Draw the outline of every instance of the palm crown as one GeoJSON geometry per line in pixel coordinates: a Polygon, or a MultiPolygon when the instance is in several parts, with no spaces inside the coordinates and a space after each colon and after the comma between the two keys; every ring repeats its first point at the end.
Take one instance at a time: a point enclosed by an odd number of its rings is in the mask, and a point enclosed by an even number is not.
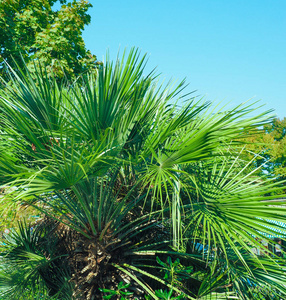
{"type": "Polygon", "coordinates": [[[286,296],[283,259],[271,256],[266,249],[262,257],[253,253],[253,248],[261,248],[260,239],[273,243],[268,237],[278,230],[284,230],[278,225],[269,225],[270,221],[284,221],[284,202],[269,195],[279,187],[271,181],[257,176],[249,161],[245,161],[239,140],[251,129],[256,128],[269,120],[268,112],[252,117],[252,105],[240,105],[231,110],[225,111],[211,108],[210,104],[184,93],[184,81],[175,87],[159,85],[155,73],[144,75],[145,57],[141,58],[137,50],[133,49],[130,53],[114,63],[108,61],[98,68],[97,74],[85,74],[76,82],[60,82],[46,75],[43,68],[34,73],[9,70],[10,82],[3,82],[1,93],[1,137],[0,180],[6,191],[1,204],[8,210],[29,206],[36,208],[43,215],[36,224],[23,224],[7,238],[2,253],[3,266],[0,282],[3,297],[14,299],[37,293],[60,299],[108,299],[112,297],[166,299],[178,297],[189,299],[230,299],[265,299],[286,296]]]}

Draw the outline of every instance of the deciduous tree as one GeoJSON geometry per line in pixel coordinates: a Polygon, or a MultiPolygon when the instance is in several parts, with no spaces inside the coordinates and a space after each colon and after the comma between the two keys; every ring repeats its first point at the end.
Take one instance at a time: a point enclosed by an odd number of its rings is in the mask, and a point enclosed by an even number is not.
{"type": "Polygon", "coordinates": [[[261,169],[263,173],[266,173],[270,176],[279,176],[282,180],[286,175],[286,118],[281,119],[275,118],[270,123],[263,126],[259,131],[255,130],[255,133],[249,135],[245,140],[247,143],[247,148],[250,153],[254,153],[258,154],[255,163],[256,167],[263,165],[261,169]]]}
{"type": "Polygon", "coordinates": [[[85,25],[89,24],[91,18],[87,13],[88,9],[92,6],[87,0],[73,0],[71,3],[66,0],[60,0],[60,9],[54,9],[56,0],[1,0],[0,5],[0,75],[5,74],[5,61],[12,65],[14,59],[21,68],[23,65],[23,58],[27,63],[29,70],[34,70],[34,64],[40,63],[46,66],[46,70],[49,75],[52,71],[58,77],[74,77],[91,68],[95,68],[96,64],[96,56],[86,49],[82,34],[85,25]]]}

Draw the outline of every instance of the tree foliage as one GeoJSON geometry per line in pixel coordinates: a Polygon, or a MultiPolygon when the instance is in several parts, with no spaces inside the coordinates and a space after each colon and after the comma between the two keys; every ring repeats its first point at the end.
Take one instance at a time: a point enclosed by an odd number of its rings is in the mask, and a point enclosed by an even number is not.
{"type": "Polygon", "coordinates": [[[274,176],[281,180],[285,179],[286,173],[286,117],[281,120],[279,118],[275,118],[268,124],[264,125],[262,129],[256,131],[246,138],[247,148],[250,152],[258,154],[255,163],[256,166],[261,166],[262,171],[270,176],[274,176]]]}
{"type": "Polygon", "coordinates": [[[238,153],[238,139],[245,138],[245,133],[269,122],[268,112],[251,116],[255,109],[251,104],[240,105],[229,111],[212,111],[211,105],[184,92],[184,82],[174,86],[158,86],[156,73],[144,74],[145,56],[141,59],[137,50],[132,49],[130,54],[113,63],[108,60],[98,68],[98,74],[84,74],[81,81],[59,83],[55,78],[44,76],[39,70],[35,79],[31,74],[11,70],[9,85],[1,91],[2,132],[0,136],[0,144],[5,149],[0,156],[0,183],[10,188],[0,201],[6,210],[22,209],[23,204],[39,211],[44,216],[33,224],[21,224],[4,241],[6,245],[1,250],[0,283],[1,299],[19,299],[30,292],[33,296],[41,294],[53,299],[108,299],[113,297],[142,300],[147,299],[282,299],[286,297],[285,279],[285,258],[277,257],[261,246],[260,239],[273,244],[270,236],[278,233],[285,237],[285,228],[278,222],[285,222],[285,200],[269,195],[279,188],[271,178],[262,180],[251,167],[250,161],[246,161],[242,153],[238,153]],[[253,249],[260,247],[263,256],[256,255],[253,249]],[[178,100],[185,104],[179,107],[178,100]]]}
{"type": "Polygon", "coordinates": [[[61,6],[59,10],[55,10],[53,5],[58,1],[54,0],[2,0],[0,4],[0,74],[4,75],[5,71],[4,59],[8,64],[13,65],[13,59],[21,67],[23,67],[23,59],[28,63],[28,67],[33,71],[35,62],[46,66],[46,71],[49,75],[52,71],[57,77],[74,77],[91,68],[95,68],[96,56],[91,54],[86,48],[82,36],[83,27],[90,23],[90,17],[87,13],[88,8],[92,6],[87,0],[83,0],[68,2],[65,0],[60,0],[61,6]]]}

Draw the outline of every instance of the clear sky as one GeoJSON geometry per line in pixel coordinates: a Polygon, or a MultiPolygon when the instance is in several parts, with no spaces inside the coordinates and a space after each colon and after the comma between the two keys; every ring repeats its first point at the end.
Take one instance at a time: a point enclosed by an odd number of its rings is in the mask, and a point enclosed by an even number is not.
{"type": "Polygon", "coordinates": [[[149,60],[148,65],[150,69],[156,67],[162,78],[181,80],[186,77],[189,84],[188,90],[197,90],[196,95],[205,96],[206,100],[226,103],[230,102],[235,105],[254,97],[254,100],[261,100],[261,104],[266,104],[265,109],[274,108],[279,118],[286,117],[286,0],[175,0],[147,0],[143,1],[125,0],[90,0],[94,7],[89,10],[91,17],[91,24],[86,27],[83,36],[87,46],[101,61],[108,48],[112,57],[115,59],[120,46],[121,52],[126,47],[136,46],[144,53],[149,53],[149,60]]]}

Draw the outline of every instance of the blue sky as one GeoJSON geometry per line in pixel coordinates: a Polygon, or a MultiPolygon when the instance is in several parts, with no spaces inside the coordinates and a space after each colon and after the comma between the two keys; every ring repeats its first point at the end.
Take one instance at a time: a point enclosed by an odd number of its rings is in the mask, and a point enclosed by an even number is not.
{"type": "Polygon", "coordinates": [[[87,48],[101,60],[109,48],[111,57],[115,58],[120,46],[121,52],[126,47],[138,46],[143,53],[149,53],[149,60],[148,65],[150,69],[156,67],[162,78],[181,80],[186,77],[190,90],[197,90],[196,95],[204,96],[207,101],[230,103],[234,106],[251,98],[255,100],[261,100],[261,104],[265,104],[265,110],[273,108],[280,118],[286,116],[286,0],[247,0],[200,0],[179,0],[175,1],[165,0],[142,1],[126,0],[90,0],[94,7],[89,10],[91,17],[91,24],[87,26],[83,34],[87,48]]]}

